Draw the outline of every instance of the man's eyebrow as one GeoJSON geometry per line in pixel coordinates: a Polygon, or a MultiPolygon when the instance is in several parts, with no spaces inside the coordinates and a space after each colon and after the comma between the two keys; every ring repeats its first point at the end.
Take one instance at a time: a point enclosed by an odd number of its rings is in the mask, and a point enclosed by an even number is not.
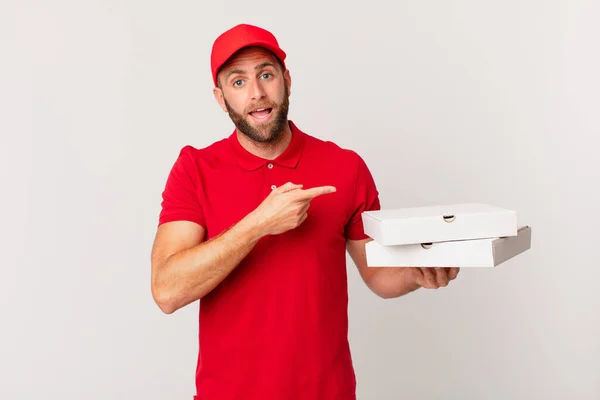
{"type": "Polygon", "coordinates": [[[236,74],[244,74],[245,72],[244,70],[238,69],[234,69],[232,70],[231,70],[227,73],[226,78],[229,78],[231,75],[236,74]]]}
{"type": "Polygon", "coordinates": [[[265,68],[267,66],[269,66],[276,67],[274,63],[269,61],[266,61],[262,63],[257,65],[255,68],[255,70],[259,70],[265,68]]]}

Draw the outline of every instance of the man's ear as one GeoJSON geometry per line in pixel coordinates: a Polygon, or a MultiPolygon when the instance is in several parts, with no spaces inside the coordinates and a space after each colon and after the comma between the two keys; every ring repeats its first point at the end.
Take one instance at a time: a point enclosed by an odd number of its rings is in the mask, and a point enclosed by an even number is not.
{"type": "Polygon", "coordinates": [[[286,70],[284,73],[284,81],[286,84],[289,90],[288,91],[289,93],[287,94],[291,95],[291,86],[292,82],[291,78],[290,71],[286,69],[286,70]]]}
{"type": "Polygon", "coordinates": [[[222,91],[223,90],[218,87],[215,87],[213,90],[213,94],[216,100],[224,112],[226,112],[228,111],[226,105],[225,106],[224,96],[222,91]]]}

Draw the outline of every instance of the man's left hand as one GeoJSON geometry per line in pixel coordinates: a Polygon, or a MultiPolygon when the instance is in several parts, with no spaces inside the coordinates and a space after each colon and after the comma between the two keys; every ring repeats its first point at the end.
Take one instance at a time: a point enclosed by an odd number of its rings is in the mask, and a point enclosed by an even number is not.
{"type": "Polygon", "coordinates": [[[459,272],[460,268],[422,267],[424,268],[413,267],[412,271],[415,283],[424,288],[433,289],[437,289],[441,287],[446,287],[450,282],[456,278],[459,272]]]}

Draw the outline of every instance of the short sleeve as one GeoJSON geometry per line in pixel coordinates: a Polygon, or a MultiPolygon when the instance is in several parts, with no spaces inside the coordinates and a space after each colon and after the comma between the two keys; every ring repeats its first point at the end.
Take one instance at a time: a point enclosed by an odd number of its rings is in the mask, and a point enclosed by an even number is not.
{"type": "Polygon", "coordinates": [[[200,186],[200,175],[196,158],[196,149],[190,146],[187,146],[182,149],[169,174],[162,195],[161,211],[159,217],[159,225],[167,222],[178,221],[189,221],[197,223],[205,227],[205,220],[202,208],[198,199],[198,189],[200,186]]]}
{"type": "Polygon", "coordinates": [[[345,238],[352,240],[360,240],[370,238],[364,232],[361,212],[376,210],[381,208],[378,191],[371,173],[363,159],[358,155],[356,155],[358,160],[356,172],[355,189],[350,217],[345,229],[345,238]]]}

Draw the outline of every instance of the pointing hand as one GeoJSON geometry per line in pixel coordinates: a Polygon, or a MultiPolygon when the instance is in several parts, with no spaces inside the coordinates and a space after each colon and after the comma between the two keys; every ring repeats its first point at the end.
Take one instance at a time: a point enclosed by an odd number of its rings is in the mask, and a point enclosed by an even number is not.
{"type": "Polygon", "coordinates": [[[336,188],[332,186],[327,186],[315,187],[308,189],[302,189],[303,185],[295,184],[288,182],[282,186],[273,190],[269,195],[253,212],[259,225],[263,228],[266,235],[271,235],[280,234],[297,227],[305,221],[307,217],[307,212],[310,206],[310,202],[316,197],[335,192],[336,188]]]}

